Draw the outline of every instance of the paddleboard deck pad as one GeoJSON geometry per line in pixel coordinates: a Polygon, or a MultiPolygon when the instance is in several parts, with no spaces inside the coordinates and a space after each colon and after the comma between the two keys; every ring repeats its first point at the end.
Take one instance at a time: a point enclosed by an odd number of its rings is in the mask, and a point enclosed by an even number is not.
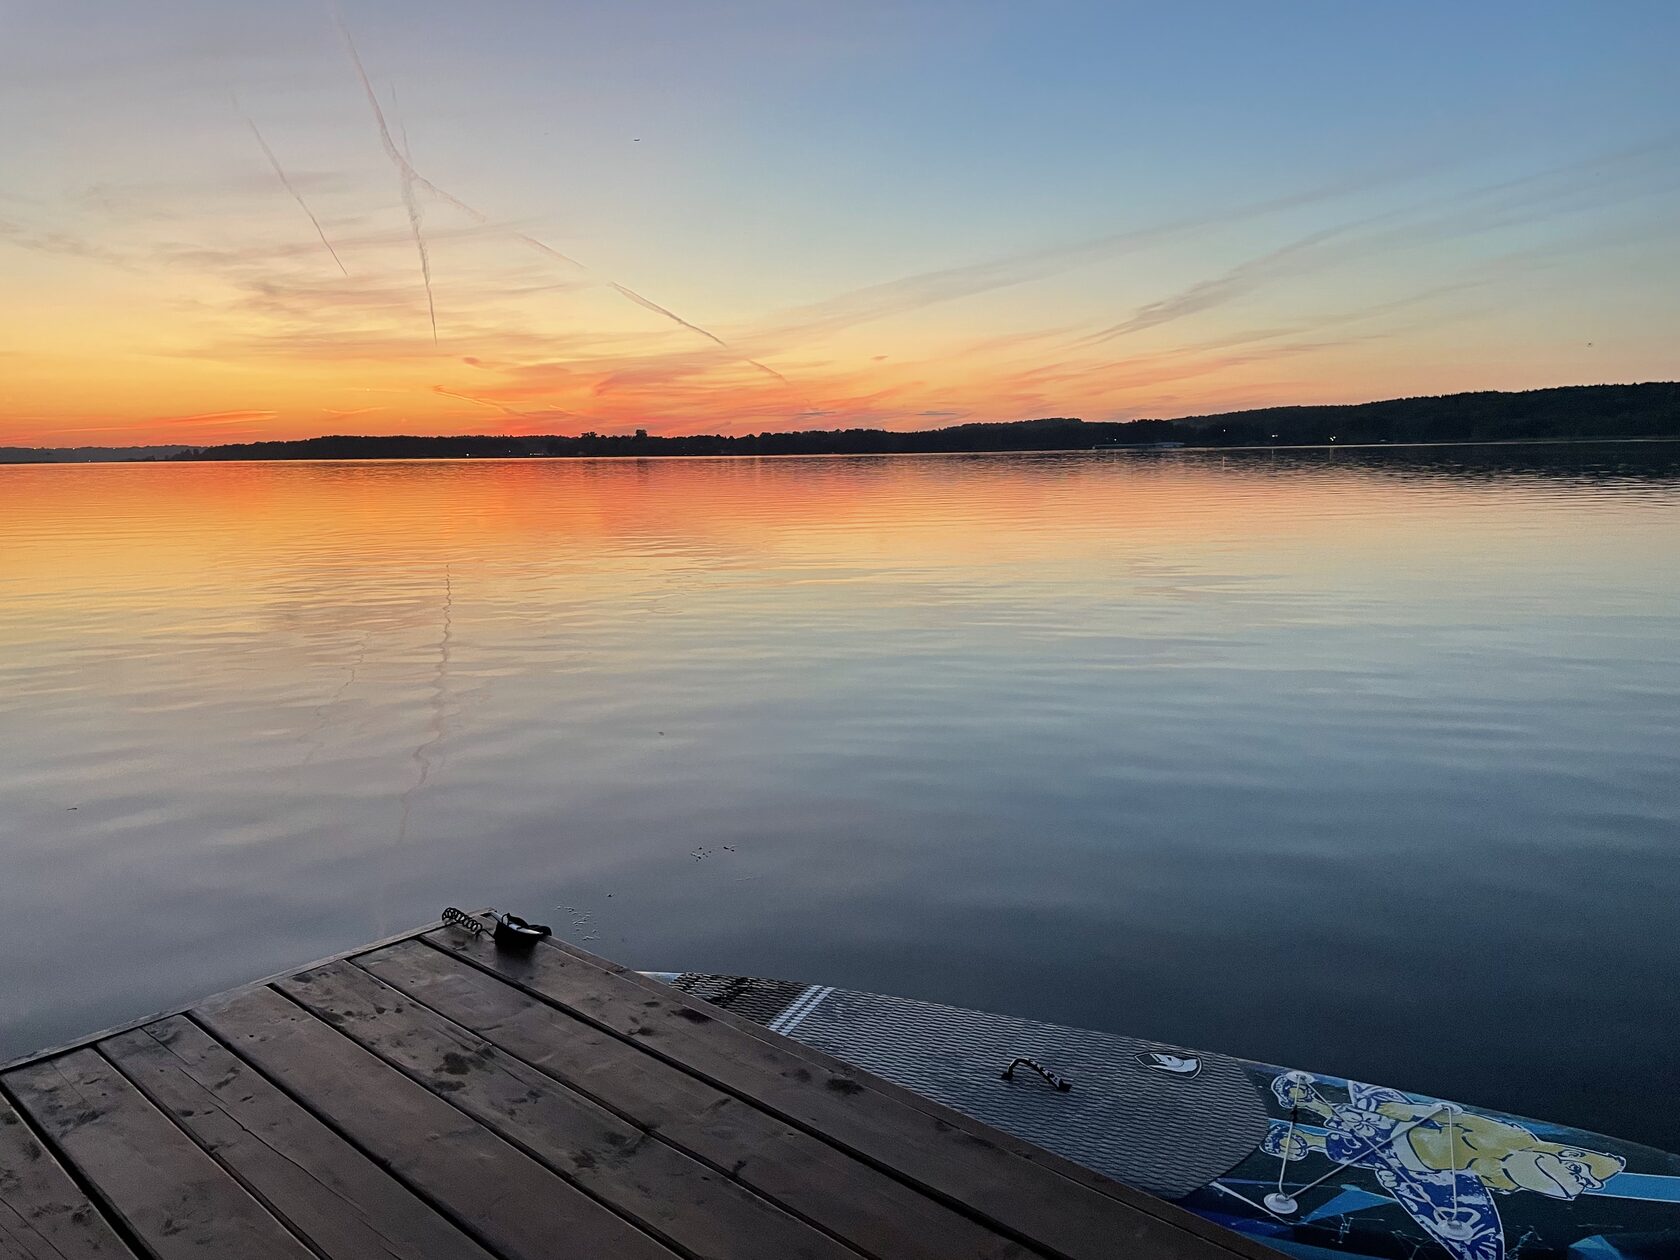
{"type": "Polygon", "coordinates": [[[695,973],[649,973],[697,997],[1115,1179],[1169,1200],[1301,1260],[1354,1256],[1401,1260],[1680,1260],[1680,1156],[1574,1129],[1378,1086],[1131,1038],[871,993],[768,979],[695,973]]]}

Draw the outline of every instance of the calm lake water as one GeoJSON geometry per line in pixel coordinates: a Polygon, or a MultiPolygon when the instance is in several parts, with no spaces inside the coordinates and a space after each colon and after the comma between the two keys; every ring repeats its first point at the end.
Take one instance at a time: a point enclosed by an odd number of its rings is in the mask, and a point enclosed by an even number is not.
{"type": "Polygon", "coordinates": [[[23,1052],[406,928],[452,904],[507,907],[625,964],[822,980],[1146,1036],[1428,1091],[1680,1148],[1680,1056],[1675,1049],[1680,938],[1680,445],[734,461],[285,464],[0,468],[0,1053],[23,1052]]]}

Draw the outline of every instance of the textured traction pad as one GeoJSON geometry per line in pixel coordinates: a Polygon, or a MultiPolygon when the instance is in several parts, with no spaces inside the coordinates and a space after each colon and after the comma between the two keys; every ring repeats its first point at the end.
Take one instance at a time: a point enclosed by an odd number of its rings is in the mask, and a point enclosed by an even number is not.
{"type": "Polygon", "coordinates": [[[890,996],[759,979],[686,973],[674,979],[676,987],[793,1038],[1122,1182],[1165,1197],[1179,1198],[1231,1170],[1254,1152],[1268,1128],[1266,1105],[1253,1079],[1237,1061],[1128,1037],[1069,1028],[890,996]],[[1017,1056],[1028,1056],[1073,1084],[1069,1093],[1059,1093],[1026,1068],[1004,1081],[1000,1072],[1017,1056]],[[1197,1063],[1193,1075],[1146,1064],[1151,1054],[1174,1055],[1197,1063]]]}

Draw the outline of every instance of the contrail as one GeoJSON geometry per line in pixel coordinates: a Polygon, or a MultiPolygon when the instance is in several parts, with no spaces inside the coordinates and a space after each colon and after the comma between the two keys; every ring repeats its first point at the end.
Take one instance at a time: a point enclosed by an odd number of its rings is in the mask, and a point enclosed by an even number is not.
{"type": "MultiPolygon", "coordinates": [[[[483,225],[490,222],[489,216],[440,187],[419,173],[393,139],[388,122],[341,11],[334,4],[335,20],[373,113],[383,148],[405,182],[405,197],[411,198],[413,189],[418,187],[483,225]]],[[[607,280],[607,286],[624,298],[709,340],[724,349],[737,353],[728,344],[714,334],[620,284],[607,280]]],[[[573,268],[589,271],[584,264],[525,233],[513,232],[517,240],[573,268]]],[[[420,240],[416,226],[416,240],[421,254],[423,270],[427,270],[428,302],[430,298],[429,272],[424,245],[420,240]]],[[[752,363],[758,368],[785,381],[780,375],[758,363],[752,363]]],[[[410,210],[411,222],[416,219],[415,211],[410,210]]]]}
{"type": "Polygon", "coordinates": [[[382,146],[397,170],[411,182],[482,224],[488,222],[487,216],[450,194],[421,175],[393,139],[388,122],[342,14],[335,6],[335,20],[372,111],[382,146]]]}
{"type": "Polygon", "coordinates": [[[706,338],[722,348],[729,349],[728,344],[712,333],[684,319],[673,312],[648,299],[625,286],[616,282],[608,281],[608,287],[635,304],[660,315],[706,338]]]}
{"type": "Polygon", "coordinates": [[[382,145],[397,171],[403,200],[420,263],[434,345],[438,343],[438,335],[429,254],[423,235],[420,210],[414,194],[416,182],[441,196],[442,192],[421,178],[393,141],[387,121],[342,14],[335,4],[333,14],[374,115],[382,145]]]}
{"type": "Polygon", "coordinates": [[[404,171],[401,181],[402,196],[419,258],[428,307],[428,312],[434,345],[438,344],[438,335],[428,250],[422,231],[420,210],[414,194],[413,182],[404,171]]]}
{"type": "MultiPolygon", "coordinates": [[[[428,310],[431,322],[434,344],[438,342],[429,266],[429,250],[421,235],[419,208],[413,194],[415,175],[411,161],[411,152],[406,127],[399,114],[398,122],[402,143],[400,152],[403,160],[399,174],[403,188],[403,196],[420,259],[427,292],[428,310]]],[[[398,109],[395,85],[391,84],[391,89],[393,113],[398,109]]]]}
{"type": "Polygon", "coordinates": [[[412,162],[412,153],[406,126],[400,113],[396,88],[394,82],[388,84],[391,100],[392,113],[397,117],[399,133],[402,142],[401,147],[401,152],[406,161],[412,162]]]}
{"type": "Polygon", "coordinates": [[[325,233],[322,226],[301,195],[292,183],[252,118],[247,115],[246,120],[253,134],[279,180],[294,199],[313,225],[321,241],[343,274],[348,277],[348,272],[325,233]]]}
{"type": "MultiPolygon", "coordinates": [[[[608,287],[635,304],[667,318],[684,327],[704,337],[733,354],[738,352],[726,342],[709,331],[688,321],[638,293],[616,282],[608,281],[608,287]]],[[[785,376],[757,360],[744,359],[747,364],[775,379],[792,390],[792,384],[785,376]]]]}
{"type": "Polygon", "coordinates": [[[435,393],[446,396],[453,397],[495,410],[506,415],[521,418],[525,418],[526,413],[517,410],[501,403],[450,390],[440,385],[433,385],[432,389],[435,393]]]}
{"type": "Polygon", "coordinates": [[[795,389],[792,383],[782,374],[759,361],[751,359],[745,359],[746,363],[773,378],[791,390],[795,389]]]}
{"type": "MultiPolygon", "coordinates": [[[[513,233],[516,239],[559,261],[579,270],[588,271],[587,267],[579,261],[557,250],[543,242],[524,233],[513,233]]],[[[488,222],[487,217],[469,207],[462,207],[480,223],[488,222]]]]}

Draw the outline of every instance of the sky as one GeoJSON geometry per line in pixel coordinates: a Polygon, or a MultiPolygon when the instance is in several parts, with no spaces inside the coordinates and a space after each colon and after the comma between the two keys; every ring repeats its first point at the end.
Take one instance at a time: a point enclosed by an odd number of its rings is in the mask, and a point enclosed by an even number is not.
{"type": "Polygon", "coordinates": [[[1668,1],[1371,4],[1358,0],[1103,2],[623,0],[613,3],[399,0],[0,0],[0,445],[202,444],[335,433],[750,432],[863,425],[902,428],[1066,414],[1104,420],[1487,389],[1665,379],[1680,376],[1680,7],[1668,1]]]}

